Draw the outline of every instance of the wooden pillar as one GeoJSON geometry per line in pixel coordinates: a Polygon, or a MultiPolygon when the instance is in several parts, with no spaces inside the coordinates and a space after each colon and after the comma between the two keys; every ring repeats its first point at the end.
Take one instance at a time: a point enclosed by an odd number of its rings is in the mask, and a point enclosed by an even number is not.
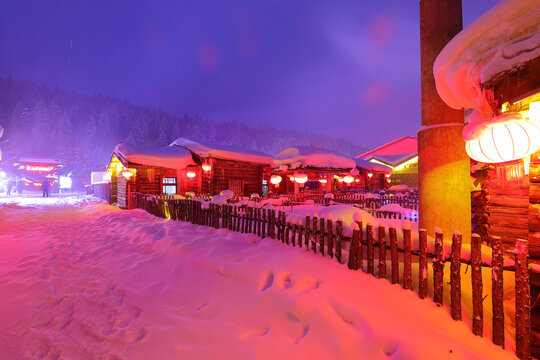
{"type": "Polygon", "coordinates": [[[462,232],[464,244],[470,242],[471,213],[470,196],[470,159],[466,153],[462,132],[464,124],[464,110],[456,110],[449,107],[444,103],[437,92],[433,72],[433,65],[436,58],[445,45],[462,29],[462,19],[461,0],[421,0],[420,5],[421,76],[421,88],[422,126],[418,132],[419,174],[419,228],[428,229],[428,236],[434,236],[433,230],[435,226],[441,228],[443,233],[450,234],[455,230],[462,232]]]}

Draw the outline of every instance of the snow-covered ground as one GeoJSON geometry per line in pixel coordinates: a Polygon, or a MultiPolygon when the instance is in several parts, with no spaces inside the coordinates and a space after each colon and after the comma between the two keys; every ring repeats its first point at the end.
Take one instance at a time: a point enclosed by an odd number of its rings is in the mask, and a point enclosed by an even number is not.
{"type": "Polygon", "coordinates": [[[412,292],[360,272],[354,272],[328,258],[284,245],[277,241],[156,218],[141,210],[121,211],[88,196],[54,198],[0,198],[0,359],[277,359],[445,359],[515,358],[512,353],[503,351],[486,339],[473,336],[465,323],[452,321],[445,308],[438,308],[431,300],[421,300],[412,292]]]}

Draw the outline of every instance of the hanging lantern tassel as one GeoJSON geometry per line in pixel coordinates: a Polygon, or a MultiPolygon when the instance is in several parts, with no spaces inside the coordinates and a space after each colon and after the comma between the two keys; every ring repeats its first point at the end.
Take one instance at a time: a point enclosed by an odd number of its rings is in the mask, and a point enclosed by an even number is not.
{"type": "MultiPolygon", "coordinates": [[[[520,159],[528,156],[538,150],[540,146],[540,130],[536,123],[524,118],[518,113],[512,113],[486,119],[472,121],[463,128],[463,135],[466,142],[466,151],[470,157],[480,162],[487,163],[501,163],[520,159]]],[[[479,118],[478,113],[474,117],[479,118]]]]}

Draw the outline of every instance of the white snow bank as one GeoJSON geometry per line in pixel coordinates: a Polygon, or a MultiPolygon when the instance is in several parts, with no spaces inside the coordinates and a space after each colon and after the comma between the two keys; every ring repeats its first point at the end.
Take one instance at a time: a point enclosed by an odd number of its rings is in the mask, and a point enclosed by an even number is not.
{"type": "Polygon", "coordinates": [[[334,169],[345,169],[350,170],[356,167],[356,164],[354,160],[338,153],[329,150],[302,146],[298,146],[294,147],[290,147],[282,151],[274,157],[274,167],[280,167],[284,165],[288,165],[292,168],[311,168],[334,169]]]}
{"type": "Polygon", "coordinates": [[[150,166],[154,166],[175,169],[184,169],[191,165],[196,165],[190,152],[185,149],[177,147],[173,147],[151,148],[133,145],[122,142],[115,147],[114,152],[117,157],[131,163],[150,166]]]}
{"type": "Polygon", "coordinates": [[[214,145],[198,142],[183,138],[178,138],[169,146],[174,147],[182,147],[203,158],[213,158],[258,163],[270,166],[272,165],[273,161],[272,157],[264,153],[246,149],[233,145],[214,145]]]}
{"type": "Polygon", "coordinates": [[[220,193],[220,195],[224,196],[227,200],[230,199],[232,199],[234,196],[234,192],[230,190],[222,190],[220,193]]]}
{"type": "Polygon", "coordinates": [[[493,113],[481,85],[503,72],[516,67],[528,61],[540,56],[540,7],[537,0],[504,0],[474,21],[451,40],[440,53],[434,64],[434,74],[439,95],[450,106],[457,109],[466,108],[473,108],[485,113],[493,113]]]}

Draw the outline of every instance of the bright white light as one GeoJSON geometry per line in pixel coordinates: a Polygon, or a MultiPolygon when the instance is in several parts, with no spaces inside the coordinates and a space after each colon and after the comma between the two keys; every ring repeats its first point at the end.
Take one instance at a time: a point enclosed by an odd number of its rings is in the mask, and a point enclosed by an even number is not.
{"type": "Polygon", "coordinates": [[[202,170],[206,171],[210,171],[212,168],[210,164],[204,163],[206,164],[202,164],[202,170]]]}
{"type": "Polygon", "coordinates": [[[308,181],[308,177],[307,174],[301,174],[295,173],[294,176],[294,181],[300,184],[302,184],[308,181]]]}
{"type": "Polygon", "coordinates": [[[0,177],[5,178],[7,176],[6,172],[2,171],[0,171],[0,177]]]}
{"type": "Polygon", "coordinates": [[[196,175],[196,173],[192,171],[188,171],[190,172],[187,172],[186,176],[189,178],[194,178],[196,175]]]}
{"type": "Polygon", "coordinates": [[[282,177],[278,175],[272,175],[270,179],[270,182],[275,185],[279,184],[282,180],[282,177]]]}
{"type": "Polygon", "coordinates": [[[70,177],[64,176],[60,176],[59,179],[59,185],[61,189],[71,189],[72,185],[72,180],[70,177]]]}
{"type": "Polygon", "coordinates": [[[352,176],[348,175],[344,177],[343,180],[345,183],[349,184],[353,182],[354,180],[354,178],[352,176]]]}

